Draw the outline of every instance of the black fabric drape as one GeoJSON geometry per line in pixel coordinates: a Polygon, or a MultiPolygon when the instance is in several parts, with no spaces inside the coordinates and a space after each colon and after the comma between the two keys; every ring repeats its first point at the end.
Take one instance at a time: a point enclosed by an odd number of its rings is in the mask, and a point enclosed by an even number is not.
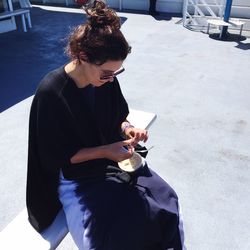
{"type": "Polygon", "coordinates": [[[117,164],[106,159],[101,159],[89,161],[78,164],[71,164],[70,159],[79,149],[86,147],[93,147],[118,141],[122,139],[120,135],[120,125],[126,118],[128,114],[128,106],[123,96],[117,78],[113,81],[95,89],[95,101],[94,112],[89,108],[83,93],[85,89],[79,89],[74,82],[65,72],[63,67],[51,72],[41,81],[33,100],[30,113],[29,136],[28,161],[27,186],[27,195],[26,195],[29,220],[36,230],[40,232],[50,225],[61,207],[57,193],[59,173],[61,169],[66,179],[78,179],[90,175],[105,175],[105,169],[108,165],[117,164]]]}

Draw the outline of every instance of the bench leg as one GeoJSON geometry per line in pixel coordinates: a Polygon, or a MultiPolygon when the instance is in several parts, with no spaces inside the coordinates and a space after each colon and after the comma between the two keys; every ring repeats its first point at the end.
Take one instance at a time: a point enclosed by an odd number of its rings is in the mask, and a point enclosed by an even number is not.
{"type": "Polygon", "coordinates": [[[32,28],[31,19],[30,17],[30,13],[26,13],[26,20],[27,18],[29,28],[32,28]]]}
{"type": "Polygon", "coordinates": [[[221,39],[222,38],[223,26],[219,26],[220,33],[219,38],[221,39]]]}
{"type": "Polygon", "coordinates": [[[210,23],[208,23],[207,31],[207,35],[208,33],[209,35],[210,23]]]}
{"type": "Polygon", "coordinates": [[[26,24],[25,19],[25,14],[22,14],[21,16],[22,20],[23,30],[25,32],[27,32],[26,24]]]}
{"type": "Polygon", "coordinates": [[[239,33],[240,37],[242,35],[243,25],[243,23],[240,28],[240,35],[239,33]]]}

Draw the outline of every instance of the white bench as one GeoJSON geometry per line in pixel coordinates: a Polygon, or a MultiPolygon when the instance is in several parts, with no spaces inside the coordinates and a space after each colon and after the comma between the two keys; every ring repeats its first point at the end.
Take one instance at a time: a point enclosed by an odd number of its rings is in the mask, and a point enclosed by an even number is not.
{"type": "Polygon", "coordinates": [[[243,25],[246,23],[240,20],[235,19],[231,19],[227,22],[223,21],[225,20],[219,19],[208,19],[207,22],[208,23],[207,30],[207,34],[209,34],[210,26],[211,25],[213,25],[219,27],[220,29],[220,36],[218,37],[222,38],[222,30],[221,28],[224,27],[228,27],[233,26],[235,27],[240,26],[240,31],[239,35],[241,36],[242,35],[243,25]]]}
{"type": "Polygon", "coordinates": [[[236,27],[239,26],[240,26],[240,31],[239,36],[243,35],[242,34],[243,27],[245,23],[246,22],[236,19],[231,19],[230,18],[229,23],[236,27]]]}
{"type": "MultiPolygon", "coordinates": [[[[33,228],[28,221],[28,217],[26,207],[22,212],[3,229],[0,233],[0,249],[9,250],[14,250],[18,249],[23,250],[51,250],[56,248],[68,233],[68,229],[64,212],[61,210],[58,214],[52,225],[41,234],[37,233],[33,228]]],[[[156,118],[155,114],[138,110],[130,109],[130,112],[127,118],[128,121],[136,127],[148,129],[153,122],[156,118]]]]}
{"type": "Polygon", "coordinates": [[[22,21],[23,31],[26,32],[27,32],[26,22],[25,19],[27,19],[29,28],[33,27],[32,26],[31,24],[30,11],[29,9],[18,9],[11,11],[7,11],[0,14],[0,20],[3,19],[11,17],[19,16],[20,14],[22,21]]]}
{"type": "Polygon", "coordinates": [[[57,216],[52,225],[41,234],[35,231],[28,221],[28,217],[26,207],[17,217],[8,224],[4,230],[0,232],[0,249],[9,250],[15,250],[19,249],[30,250],[51,250],[56,248],[64,238],[68,232],[65,215],[62,209],[57,216]]]}

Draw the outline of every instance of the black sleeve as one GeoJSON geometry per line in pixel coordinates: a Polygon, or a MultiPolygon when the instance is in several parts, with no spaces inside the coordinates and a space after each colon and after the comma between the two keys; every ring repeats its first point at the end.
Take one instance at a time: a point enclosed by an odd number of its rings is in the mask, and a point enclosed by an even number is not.
{"type": "Polygon", "coordinates": [[[117,95],[118,99],[117,102],[119,103],[120,109],[120,117],[119,115],[120,121],[120,125],[123,121],[124,122],[127,117],[129,113],[129,108],[127,103],[122,93],[120,85],[117,79],[116,78],[117,90],[117,95]]]}
{"type": "Polygon", "coordinates": [[[80,147],[74,127],[74,121],[69,109],[68,108],[61,98],[54,94],[48,93],[42,93],[38,98],[37,103],[36,132],[37,150],[41,165],[45,170],[50,171],[58,171],[60,168],[69,166],[71,165],[70,160],[73,155],[80,149],[80,147]]]}
{"type": "Polygon", "coordinates": [[[129,110],[128,105],[122,93],[122,91],[119,83],[117,79],[116,80],[115,82],[116,86],[116,97],[117,95],[116,106],[118,107],[117,111],[117,115],[116,126],[115,130],[117,134],[117,141],[119,141],[124,140],[124,139],[121,134],[121,125],[126,119],[129,113],[129,110]]]}

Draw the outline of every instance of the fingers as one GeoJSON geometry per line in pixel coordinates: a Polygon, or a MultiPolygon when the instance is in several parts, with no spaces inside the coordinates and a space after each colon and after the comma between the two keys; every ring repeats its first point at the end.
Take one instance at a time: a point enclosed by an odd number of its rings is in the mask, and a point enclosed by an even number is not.
{"type": "Polygon", "coordinates": [[[135,129],[131,131],[130,136],[131,137],[134,139],[134,143],[136,143],[136,144],[140,141],[146,142],[148,139],[148,131],[146,130],[139,129],[135,129]]]}
{"type": "Polygon", "coordinates": [[[148,138],[148,131],[146,130],[141,130],[141,131],[136,134],[138,135],[136,135],[139,141],[141,141],[146,142],[148,138]]]}
{"type": "Polygon", "coordinates": [[[126,146],[130,145],[134,142],[134,138],[133,138],[126,140],[122,141],[122,146],[126,146]]]}
{"type": "MultiPolygon", "coordinates": [[[[120,151],[119,157],[118,161],[121,161],[126,159],[131,158],[134,152],[134,147],[131,146],[131,144],[127,144],[126,146],[125,144],[120,151]],[[124,146],[125,146],[127,147],[125,148],[124,146]]],[[[129,139],[128,141],[130,141],[129,139]]]]}
{"type": "Polygon", "coordinates": [[[146,133],[145,133],[143,141],[146,142],[148,139],[148,131],[146,129],[146,133]]]}
{"type": "Polygon", "coordinates": [[[132,138],[119,142],[120,143],[116,145],[118,146],[118,145],[122,147],[122,151],[119,152],[121,153],[118,161],[124,160],[129,158],[133,155],[135,148],[134,148],[139,142],[140,141],[146,142],[148,139],[148,134],[147,130],[137,129],[132,129],[128,135],[127,133],[128,137],[130,134],[132,138]]]}
{"type": "Polygon", "coordinates": [[[122,141],[122,146],[125,146],[128,151],[129,149],[132,153],[134,152],[134,148],[140,141],[147,142],[148,138],[148,132],[147,130],[132,128],[128,136],[129,136],[133,137],[127,140],[122,141]]]}
{"type": "Polygon", "coordinates": [[[128,158],[132,157],[132,156],[134,152],[134,148],[130,148],[132,147],[128,148],[126,153],[124,155],[124,159],[128,159],[128,158]]]}

